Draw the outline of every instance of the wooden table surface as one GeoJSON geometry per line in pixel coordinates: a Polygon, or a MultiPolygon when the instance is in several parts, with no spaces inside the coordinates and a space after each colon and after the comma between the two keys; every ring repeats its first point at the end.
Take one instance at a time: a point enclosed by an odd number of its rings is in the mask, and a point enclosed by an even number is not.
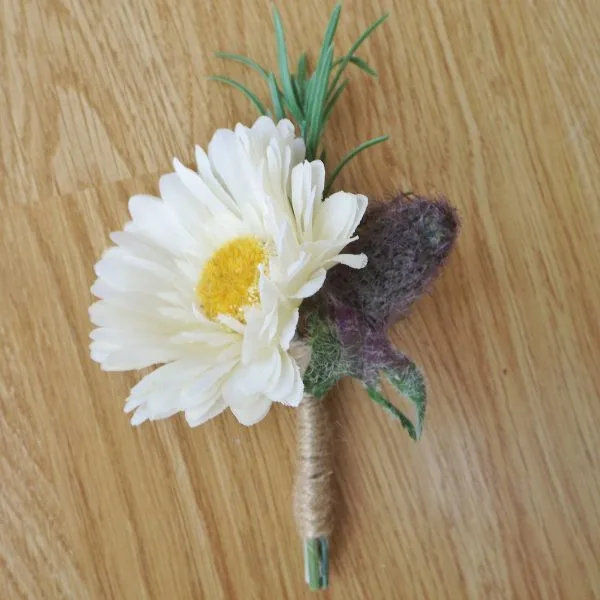
{"type": "MultiPolygon", "coordinates": [[[[381,196],[400,188],[426,193],[445,192],[462,213],[463,228],[455,253],[434,289],[392,333],[393,341],[423,365],[429,377],[430,410],[423,440],[416,445],[350,381],[343,381],[332,395],[340,493],[332,552],[331,588],[321,596],[334,599],[600,599],[600,147],[600,3],[595,0],[456,0],[358,0],[346,2],[336,46],[344,51],[369,23],[389,9],[391,19],[360,53],[381,72],[377,82],[357,71],[327,134],[332,159],[366,138],[388,132],[393,140],[360,156],[339,180],[341,188],[381,196]]],[[[0,301],[0,596],[4,599],[308,599],[291,511],[295,455],[295,411],[276,407],[260,425],[247,430],[228,413],[197,429],[189,429],[182,418],[131,428],[121,406],[138,374],[104,374],[88,356],[90,286],[95,262],[106,245],[108,232],[124,224],[129,194],[157,192],[157,176],[170,170],[172,155],[191,163],[195,142],[205,146],[216,128],[254,120],[254,108],[235,91],[207,81],[205,76],[222,71],[257,86],[260,82],[237,65],[223,64],[211,55],[216,49],[243,52],[275,68],[269,3],[232,0],[133,1],[5,0],[1,20],[0,144],[1,148],[0,301]]],[[[333,2],[279,2],[293,56],[308,47],[314,56],[333,2]]]]}

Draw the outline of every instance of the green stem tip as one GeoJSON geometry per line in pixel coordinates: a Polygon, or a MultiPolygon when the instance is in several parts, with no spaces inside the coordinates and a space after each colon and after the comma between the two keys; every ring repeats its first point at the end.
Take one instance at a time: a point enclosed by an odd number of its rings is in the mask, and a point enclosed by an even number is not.
{"type": "Polygon", "coordinates": [[[317,538],[304,539],[305,579],[311,590],[319,590],[327,588],[329,580],[329,543],[327,538],[321,537],[317,538]]]}

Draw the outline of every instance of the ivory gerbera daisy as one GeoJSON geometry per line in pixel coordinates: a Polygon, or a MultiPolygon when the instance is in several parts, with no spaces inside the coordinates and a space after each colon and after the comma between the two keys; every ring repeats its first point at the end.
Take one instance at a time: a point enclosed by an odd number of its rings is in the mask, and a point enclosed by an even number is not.
{"type": "Polygon", "coordinates": [[[328,269],[339,262],[356,269],[366,266],[366,256],[340,253],[353,237],[368,204],[365,196],[339,192],[323,199],[325,168],[321,161],[306,162],[304,140],[295,137],[293,123],[284,119],[277,124],[263,115],[249,128],[239,125],[233,130],[217,130],[209,145],[207,153],[197,147],[195,171],[174,160],[174,172],[160,178],[160,198],[136,195],[129,200],[131,219],[121,231],[110,234],[115,246],[108,249],[96,266],[97,279],[91,290],[100,300],[90,307],[90,318],[97,327],[91,334],[91,356],[106,370],[120,371],[162,365],[141,380],[132,390],[125,407],[135,424],[184,412],[189,425],[199,425],[229,407],[240,422],[250,426],[264,417],[274,401],[297,407],[303,395],[302,370],[294,350],[300,303],[322,287],[328,269]]]}

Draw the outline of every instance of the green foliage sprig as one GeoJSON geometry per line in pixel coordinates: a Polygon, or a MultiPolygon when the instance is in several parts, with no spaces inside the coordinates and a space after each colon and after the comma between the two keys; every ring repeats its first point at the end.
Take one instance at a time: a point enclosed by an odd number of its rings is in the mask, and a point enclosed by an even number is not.
{"type": "MultiPolygon", "coordinates": [[[[255,93],[242,84],[226,76],[214,76],[210,79],[232,86],[245,95],[262,115],[268,115],[277,120],[289,118],[296,122],[305,141],[307,161],[319,158],[325,162],[327,158],[321,141],[334,108],[349,83],[349,79],[344,77],[348,66],[355,66],[370,76],[377,77],[377,72],[363,59],[356,54],[362,44],[387,18],[387,13],[375,21],[356,40],[345,55],[334,57],[334,38],[342,11],[339,3],[333,11],[327,25],[315,68],[310,73],[306,53],[302,54],[297,62],[295,72],[290,72],[289,62],[281,16],[274,6],[273,10],[279,78],[274,72],[269,71],[250,58],[229,52],[217,52],[217,57],[238,62],[257,72],[265,82],[269,92],[271,107],[267,108],[255,93]]],[[[387,140],[389,136],[383,135],[362,143],[347,153],[332,171],[326,182],[325,193],[328,194],[334,181],[344,167],[357,155],[364,150],[387,140]]]]}

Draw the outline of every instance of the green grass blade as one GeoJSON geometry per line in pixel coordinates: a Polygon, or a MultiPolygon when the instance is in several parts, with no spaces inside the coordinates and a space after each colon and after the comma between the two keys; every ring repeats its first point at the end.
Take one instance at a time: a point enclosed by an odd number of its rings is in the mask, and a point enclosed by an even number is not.
{"type": "Polygon", "coordinates": [[[304,106],[307,88],[307,57],[305,51],[300,57],[298,61],[296,74],[295,78],[292,77],[299,100],[301,106],[304,106]]]}
{"type": "Polygon", "coordinates": [[[335,105],[342,93],[349,83],[348,78],[345,81],[341,83],[335,91],[328,100],[326,106],[322,122],[322,127],[323,129],[331,115],[333,109],[335,105]]]}
{"type": "Polygon", "coordinates": [[[328,89],[328,85],[333,59],[333,42],[339,21],[342,7],[339,3],[332,12],[325,31],[314,74],[309,81],[305,97],[306,111],[306,134],[307,156],[309,160],[315,159],[320,136],[325,101],[328,89]]]}
{"type": "Polygon", "coordinates": [[[339,65],[336,75],[333,82],[329,88],[334,90],[345,69],[360,46],[374,31],[378,27],[387,19],[389,15],[385,14],[368,27],[354,43],[339,65]]]}
{"type": "Polygon", "coordinates": [[[273,5],[273,14],[275,29],[278,62],[281,82],[285,102],[295,119],[300,122],[303,118],[303,112],[296,99],[289,71],[288,60],[283,26],[280,15],[276,7],[273,5]]]}
{"type": "Polygon", "coordinates": [[[318,64],[324,60],[326,53],[333,43],[334,36],[338,25],[342,7],[341,4],[337,4],[332,13],[328,22],[324,36],[318,61],[318,64]]]}
{"type": "Polygon", "coordinates": [[[333,46],[330,46],[325,55],[323,60],[319,62],[317,69],[314,76],[314,81],[311,80],[307,102],[306,129],[306,138],[307,160],[314,160],[317,150],[324,111],[324,107],[328,86],[328,82],[331,69],[331,64],[333,60],[333,46]]]}
{"type": "Polygon", "coordinates": [[[328,196],[333,183],[344,167],[355,157],[361,152],[378,144],[388,140],[390,136],[384,135],[367,141],[361,144],[345,155],[336,167],[329,178],[325,187],[324,196],[328,196]]]}
{"type": "Polygon", "coordinates": [[[243,85],[236,81],[228,77],[222,76],[212,76],[207,79],[214,81],[220,82],[228,85],[233,87],[243,93],[255,106],[259,112],[259,113],[263,115],[267,114],[267,110],[263,104],[260,101],[256,95],[249,90],[243,85]]]}
{"type": "MultiPolygon", "coordinates": [[[[370,66],[365,60],[359,57],[355,56],[351,56],[348,64],[353,64],[371,76],[377,79],[378,75],[375,69],[370,66]]],[[[345,58],[345,56],[341,56],[336,59],[333,64],[333,68],[334,68],[341,64],[345,58]]]]}
{"type": "Polygon", "coordinates": [[[285,117],[285,113],[281,99],[281,93],[277,85],[275,77],[273,73],[269,73],[268,80],[269,88],[271,96],[274,111],[275,119],[278,121],[285,117]]]}
{"type": "Polygon", "coordinates": [[[295,95],[297,101],[300,106],[304,105],[303,104],[303,94],[299,84],[295,76],[291,74],[292,85],[295,95]]]}
{"type": "Polygon", "coordinates": [[[302,88],[305,84],[307,75],[307,56],[305,51],[300,57],[298,61],[296,74],[296,78],[299,84],[302,88]]]}
{"type": "Polygon", "coordinates": [[[261,66],[253,60],[245,56],[232,53],[224,52],[216,52],[215,56],[222,59],[229,60],[242,64],[251,68],[259,73],[264,79],[268,80],[268,74],[266,70],[261,66]]]}

